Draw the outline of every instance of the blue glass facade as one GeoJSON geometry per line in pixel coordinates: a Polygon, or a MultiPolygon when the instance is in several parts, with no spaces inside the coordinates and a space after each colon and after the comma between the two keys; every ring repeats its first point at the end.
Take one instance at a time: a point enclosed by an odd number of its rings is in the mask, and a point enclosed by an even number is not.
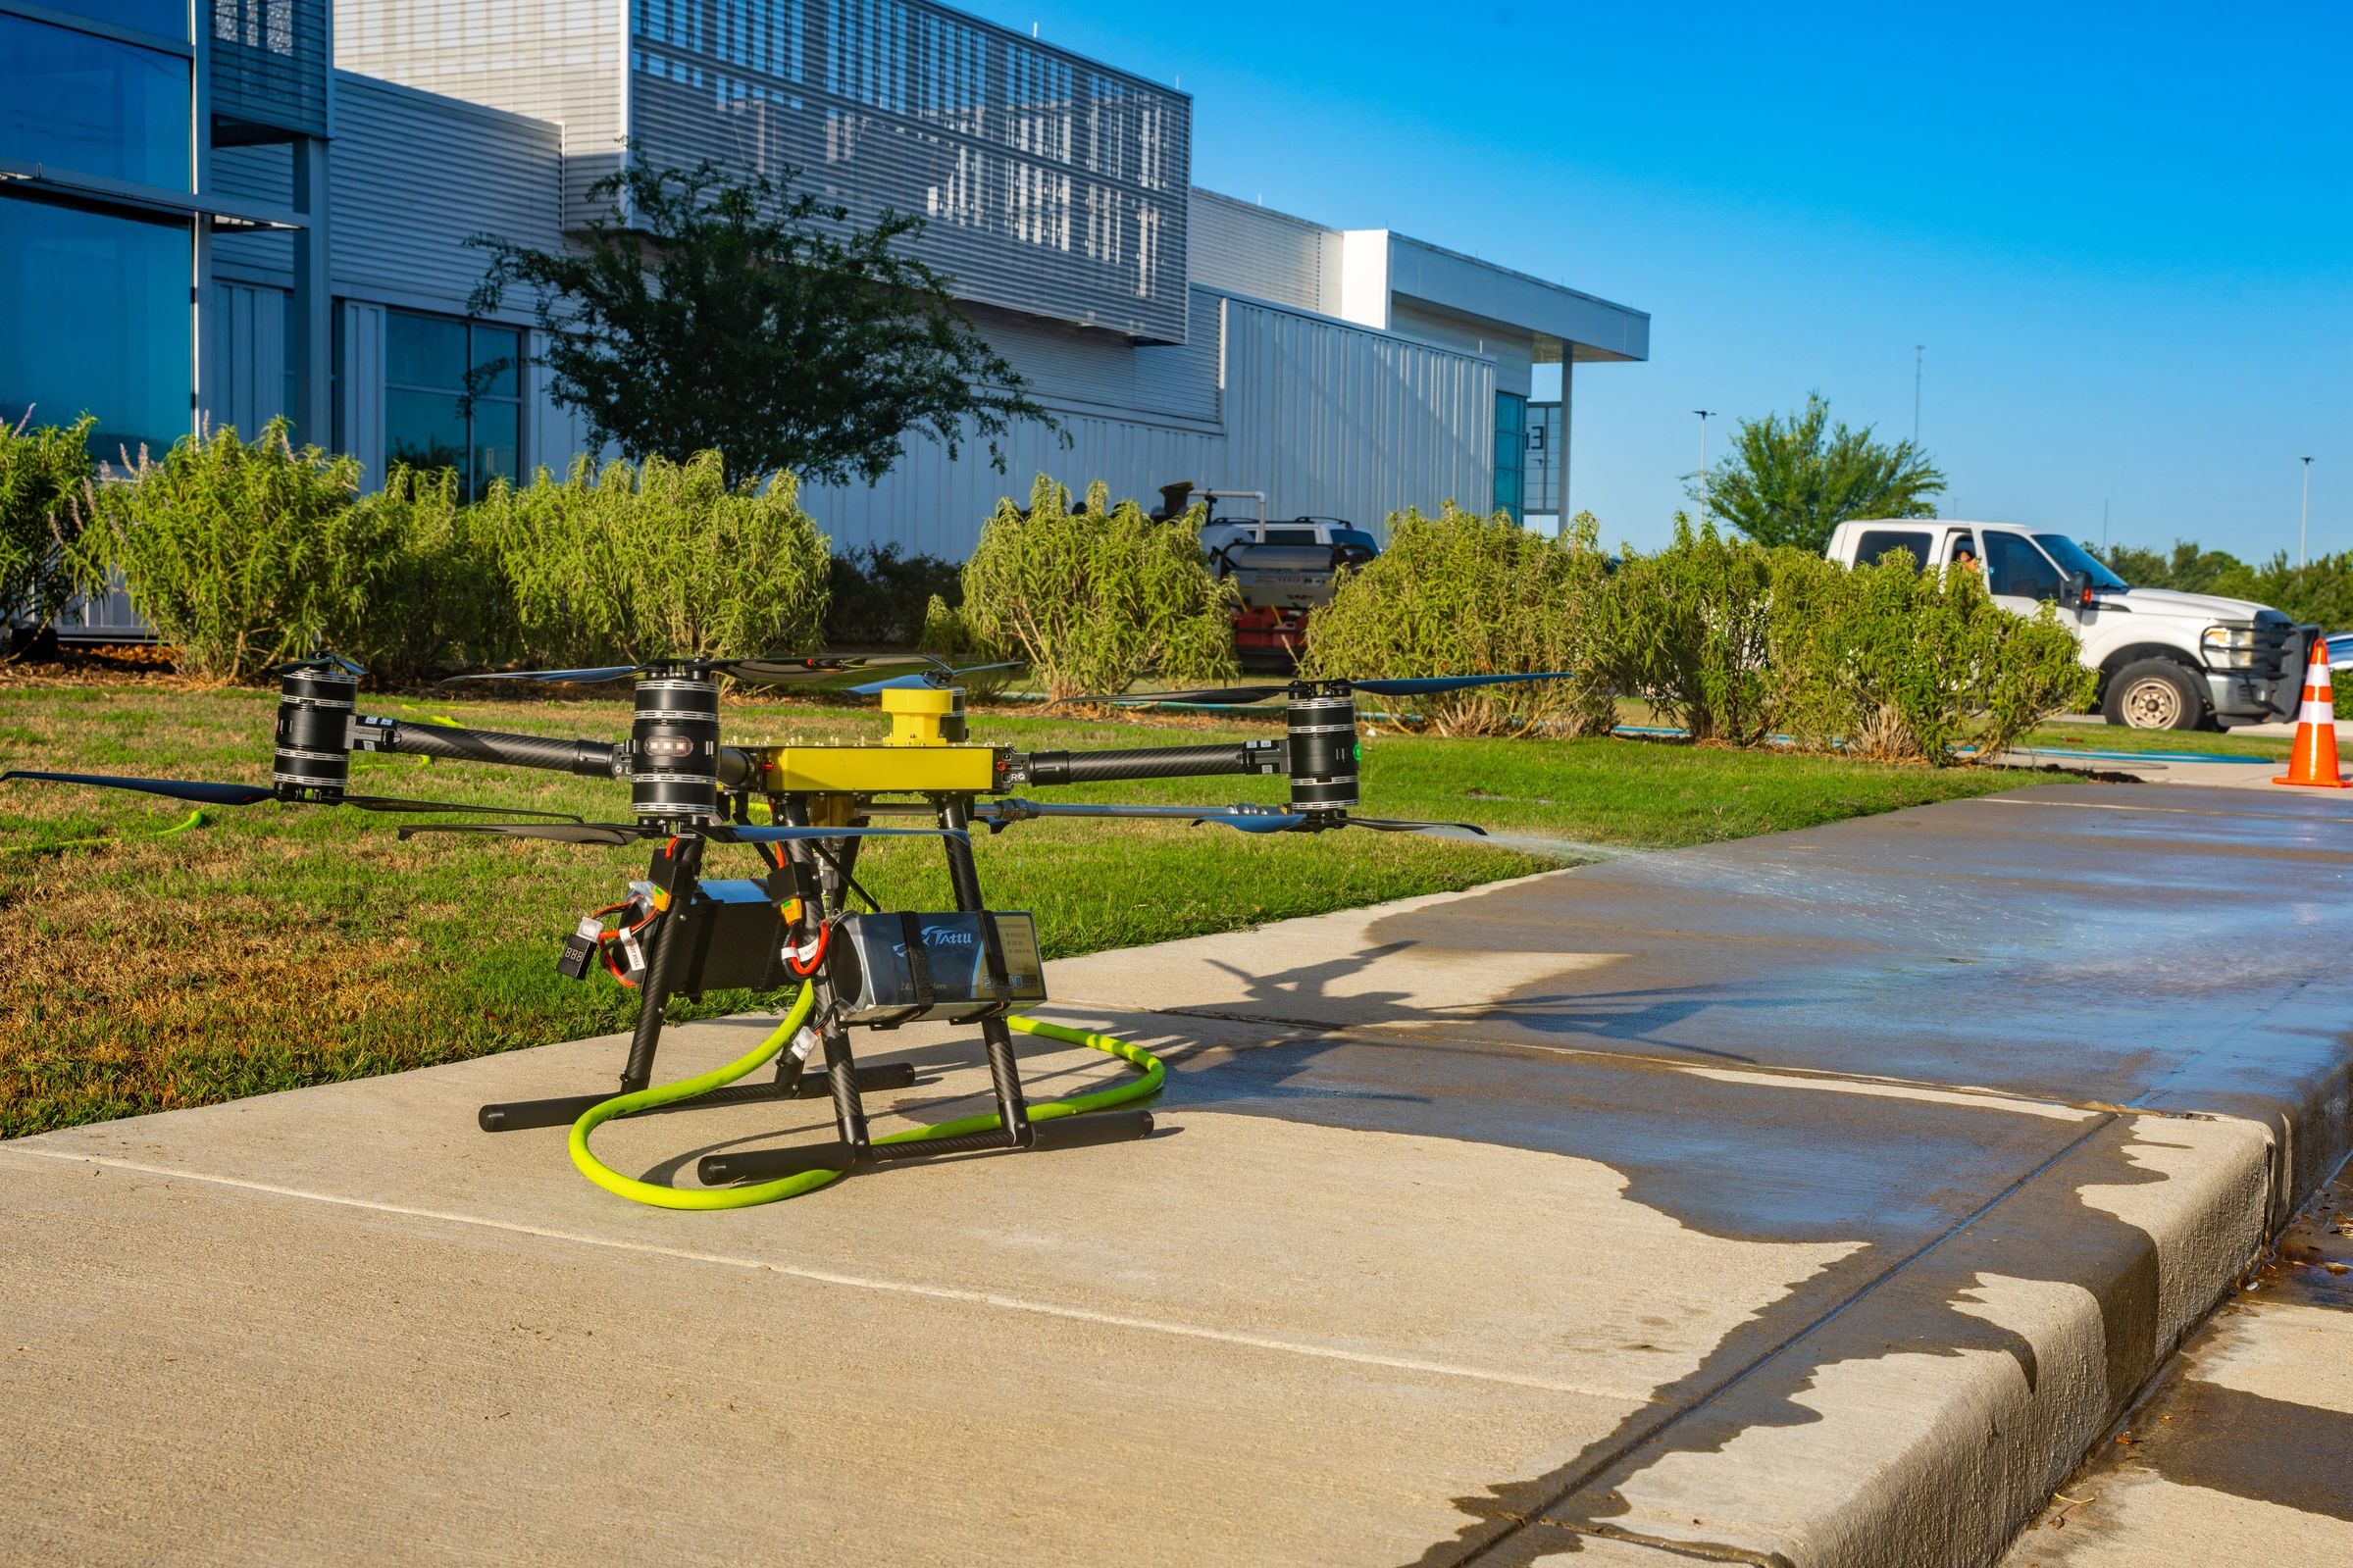
{"type": "Polygon", "coordinates": [[[454,470],[463,494],[479,498],[498,477],[517,481],[520,465],[522,334],[516,328],[391,310],[384,318],[384,406],[385,463],[421,470],[454,470]]]}
{"type": "Polygon", "coordinates": [[[195,274],[193,54],[189,8],[154,0],[63,0],[44,16],[22,15],[0,0],[0,161],[25,177],[0,183],[0,418],[14,423],[31,409],[38,424],[69,423],[85,412],[97,417],[92,451],[111,459],[123,448],[165,447],[191,429],[194,386],[191,291],[195,274]],[[89,30],[55,19],[60,14],[92,22],[89,30]]]}
{"type": "Polygon", "coordinates": [[[91,450],[109,459],[143,442],[160,450],[188,430],[191,422],[190,228],[185,221],[147,221],[39,199],[0,198],[0,417],[15,423],[30,407],[38,424],[67,424],[85,411],[98,417],[91,450]]]}
{"type": "Polygon", "coordinates": [[[0,158],[54,167],[63,172],[182,192],[192,190],[191,69],[187,58],[0,13],[0,158]]]}

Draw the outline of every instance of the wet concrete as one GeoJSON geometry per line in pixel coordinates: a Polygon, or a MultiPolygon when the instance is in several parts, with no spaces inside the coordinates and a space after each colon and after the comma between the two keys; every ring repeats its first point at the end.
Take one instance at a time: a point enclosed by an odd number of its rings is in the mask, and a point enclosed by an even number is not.
{"type": "Polygon", "coordinates": [[[2285,1231],[2273,1260],[2184,1346],[2182,1354],[2013,1545],[2003,1568],[2201,1568],[2353,1561],[2353,1181],[2340,1174],[2285,1231]]]}
{"type": "MultiPolygon", "coordinates": [[[[1403,1563],[1730,1560],[1870,1564],[1988,1560],[2250,1258],[2304,1169],[2345,1145],[2344,878],[2353,812],[2204,792],[2072,787],[1552,874],[1489,889],[1052,966],[1053,1017],[1116,1029],[1170,1060],[1160,1136],[1139,1144],[890,1170],[779,1208],[691,1217],[627,1206],[578,1181],[556,1133],[481,1137],[473,1105],[608,1082],[620,1042],[590,1041],[0,1144],[0,1396],[16,1441],[0,1454],[0,1505],[38,1528],[0,1542],[0,1560],[454,1560],[492,1541],[508,1560],[561,1562],[651,1538],[674,1562],[874,1553],[917,1561],[1403,1563]]],[[[800,1105],[643,1117],[598,1135],[617,1167],[678,1181],[703,1151],[822,1136],[822,1112],[800,1105]]],[[[971,1040],[921,1026],[873,1042],[926,1075],[896,1109],[927,1121],[978,1103],[971,1040]]],[[[663,1076],[725,1061],[762,1020],[679,1030],[663,1076]]],[[[1100,1056],[1024,1044],[1039,1094],[1113,1076],[1100,1056]]]]}
{"type": "MultiPolygon", "coordinates": [[[[1760,838],[1576,869],[1571,895],[1542,879],[1485,891],[1427,914],[1409,906],[1377,919],[1323,917],[1334,932],[1356,921],[1357,948],[1339,956],[1311,938],[1300,964],[1255,933],[1172,944],[1149,976],[1130,976],[1115,954],[1075,961],[1062,994],[1306,1026],[1340,1025],[1425,1037],[1984,1087],[2061,1101],[2240,1114],[2270,1122],[2287,1148],[2286,1112],[2343,1126],[2343,987],[2329,959],[2353,940],[2353,802],[2157,786],[2075,786],[2025,790],[1760,838]],[[1500,1002],[1459,1005],[1442,994],[1448,973],[1518,979],[1500,1002]],[[1430,983],[1398,985],[1401,968],[1430,983]]],[[[2288,1146],[2303,1190],[2330,1168],[2288,1146]]]]}

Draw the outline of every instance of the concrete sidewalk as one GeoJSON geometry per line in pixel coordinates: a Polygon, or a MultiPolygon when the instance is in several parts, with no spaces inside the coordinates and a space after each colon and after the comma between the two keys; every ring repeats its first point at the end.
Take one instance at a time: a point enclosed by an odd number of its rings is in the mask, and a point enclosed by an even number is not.
{"type": "MultiPolygon", "coordinates": [[[[772,1209],[691,1216],[634,1208],[579,1181],[555,1132],[481,1136],[476,1103],[608,1084],[621,1047],[594,1040],[0,1144],[0,1492],[8,1561],[800,1561],[871,1553],[905,1562],[1181,1563],[1987,1563],[2347,1146],[2346,942],[2353,935],[2353,805],[2306,796],[2081,784],[1969,801],[1053,966],[1051,1017],[1117,1029],[1171,1060],[1160,1136],[1143,1143],[891,1169],[772,1209]]],[[[598,1135],[615,1166],[679,1181],[704,1151],[824,1134],[813,1105],[652,1115],[598,1135]]],[[[981,1089],[969,1040],[918,1028],[869,1039],[932,1078],[900,1104],[928,1122],[981,1089]]],[[[740,1052],[756,1019],[678,1031],[665,1078],[740,1052]]],[[[1044,1096],[1109,1075],[1100,1056],[1024,1048],[1044,1096]]]]}

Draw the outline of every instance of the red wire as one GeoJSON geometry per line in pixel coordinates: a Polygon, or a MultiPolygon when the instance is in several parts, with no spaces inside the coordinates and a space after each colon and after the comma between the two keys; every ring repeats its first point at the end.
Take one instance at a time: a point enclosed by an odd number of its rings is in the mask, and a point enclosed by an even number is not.
{"type": "Polygon", "coordinates": [[[789,966],[795,974],[804,978],[814,975],[823,963],[830,943],[830,937],[833,927],[830,922],[820,926],[816,949],[805,966],[798,957],[789,951],[786,956],[789,966]]]}

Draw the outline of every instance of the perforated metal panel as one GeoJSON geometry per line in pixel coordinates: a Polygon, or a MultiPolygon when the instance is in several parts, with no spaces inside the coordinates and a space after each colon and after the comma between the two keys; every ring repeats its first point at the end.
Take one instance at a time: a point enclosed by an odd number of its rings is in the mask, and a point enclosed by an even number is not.
{"type": "Polygon", "coordinates": [[[229,142],[289,134],[327,135],[327,72],[330,62],[330,13],[328,0],[210,0],[210,84],[212,114],[227,125],[216,130],[216,139],[229,142]]]}
{"type": "Polygon", "coordinates": [[[963,298],[1165,343],[1185,339],[1190,105],[1188,97],[946,9],[904,0],[632,0],[627,121],[637,153],[653,164],[685,168],[707,158],[776,176],[798,169],[804,183],[867,220],[887,208],[926,219],[919,255],[954,278],[963,298]]]}

